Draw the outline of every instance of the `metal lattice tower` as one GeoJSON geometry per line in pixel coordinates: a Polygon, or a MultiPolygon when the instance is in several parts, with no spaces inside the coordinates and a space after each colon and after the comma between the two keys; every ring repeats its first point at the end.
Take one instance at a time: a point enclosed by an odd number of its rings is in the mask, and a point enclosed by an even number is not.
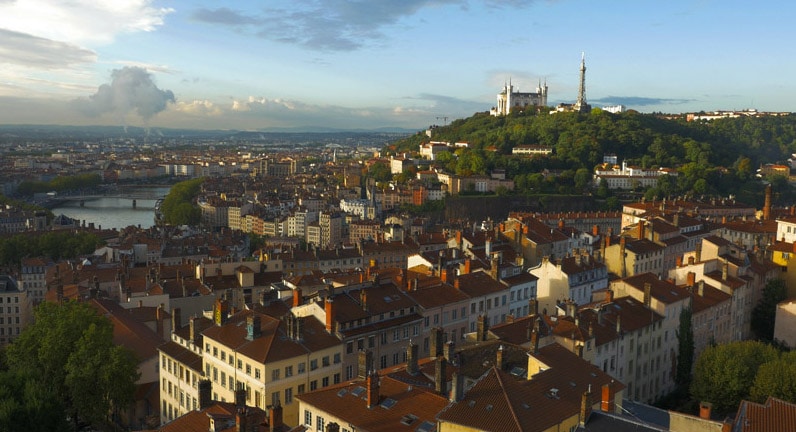
{"type": "Polygon", "coordinates": [[[585,53],[582,52],[582,58],[580,68],[580,79],[578,95],[576,104],[576,108],[581,112],[587,105],[585,95],[585,74],[586,70],[585,61],[585,53]]]}

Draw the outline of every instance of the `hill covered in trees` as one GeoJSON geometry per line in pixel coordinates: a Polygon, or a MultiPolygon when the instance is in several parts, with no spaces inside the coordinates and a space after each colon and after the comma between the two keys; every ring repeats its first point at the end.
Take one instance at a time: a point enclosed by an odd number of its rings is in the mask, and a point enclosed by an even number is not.
{"type": "MultiPolygon", "coordinates": [[[[603,154],[615,154],[622,161],[645,168],[668,167],[678,169],[679,175],[675,178],[662,178],[658,186],[645,191],[648,198],[685,194],[704,195],[721,195],[738,194],[750,204],[755,204],[762,188],[755,178],[756,169],[762,164],[786,160],[796,149],[796,115],[730,118],[704,122],[687,122],[683,119],[668,119],[659,115],[630,112],[615,114],[596,109],[589,113],[558,113],[514,112],[507,116],[494,117],[486,113],[477,113],[469,118],[457,120],[446,126],[434,128],[431,139],[422,132],[394,143],[386,149],[389,154],[416,151],[420,144],[431,141],[468,142],[471,150],[460,149],[451,154],[440,154],[437,164],[460,175],[489,172],[494,169],[506,169],[507,177],[514,179],[518,194],[592,192],[591,178],[594,168],[603,161],[603,154]],[[510,156],[512,148],[519,145],[537,145],[553,147],[553,154],[545,157],[523,158],[510,156]],[[544,170],[554,171],[556,175],[543,175],[544,170]]],[[[785,178],[771,180],[781,200],[792,198],[785,178]]]]}

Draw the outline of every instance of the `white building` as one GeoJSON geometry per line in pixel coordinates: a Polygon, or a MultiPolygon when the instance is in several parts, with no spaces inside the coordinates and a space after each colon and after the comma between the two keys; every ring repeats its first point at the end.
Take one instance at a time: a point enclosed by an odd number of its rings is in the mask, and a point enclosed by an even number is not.
{"type": "Polygon", "coordinates": [[[606,180],[609,189],[633,189],[637,187],[647,187],[656,186],[660,177],[664,175],[669,175],[675,177],[678,175],[677,171],[668,168],[648,169],[644,169],[639,167],[629,166],[623,161],[621,168],[616,166],[606,166],[602,169],[595,169],[593,180],[595,187],[599,186],[602,179],[606,180]]]}
{"type": "Polygon", "coordinates": [[[540,82],[534,93],[523,93],[515,90],[514,86],[510,83],[505,84],[503,89],[497,96],[497,106],[490,110],[491,115],[496,116],[507,115],[512,109],[529,107],[543,107],[547,105],[548,86],[540,82]]]}

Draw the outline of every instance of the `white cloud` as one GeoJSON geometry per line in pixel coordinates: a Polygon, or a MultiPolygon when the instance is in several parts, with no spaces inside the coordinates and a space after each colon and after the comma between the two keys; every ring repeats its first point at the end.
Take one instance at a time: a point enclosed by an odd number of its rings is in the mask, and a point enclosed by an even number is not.
{"type": "Polygon", "coordinates": [[[59,1],[45,0],[20,0],[12,2],[0,2],[0,28],[32,35],[48,39],[80,45],[95,43],[109,43],[120,33],[143,31],[151,31],[163,24],[165,16],[171,13],[174,9],[153,7],[152,0],[117,0],[107,1],[85,0],[59,1]]]}
{"type": "Polygon", "coordinates": [[[219,106],[208,100],[193,100],[195,101],[188,102],[178,101],[174,106],[174,110],[191,115],[202,116],[219,116],[225,113],[223,109],[219,106]]]}

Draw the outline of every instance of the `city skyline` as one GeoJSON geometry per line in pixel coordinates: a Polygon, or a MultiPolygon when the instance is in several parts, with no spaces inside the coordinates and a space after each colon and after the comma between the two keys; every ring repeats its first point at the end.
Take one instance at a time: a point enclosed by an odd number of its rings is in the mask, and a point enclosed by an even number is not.
{"type": "Polygon", "coordinates": [[[549,104],[576,101],[581,53],[586,54],[586,100],[594,107],[622,104],[642,112],[679,112],[755,108],[766,111],[793,111],[790,100],[796,88],[786,79],[794,61],[787,55],[789,4],[753,8],[736,1],[668,2],[651,6],[628,1],[606,3],[578,1],[459,0],[361,1],[236,2],[228,7],[213,2],[128,0],[101,5],[88,1],[0,0],[0,61],[0,124],[64,124],[255,130],[286,128],[374,129],[384,127],[417,129],[486,111],[496,104],[495,96],[509,79],[519,91],[533,91],[541,80],[549,86],[549,104]]]}

